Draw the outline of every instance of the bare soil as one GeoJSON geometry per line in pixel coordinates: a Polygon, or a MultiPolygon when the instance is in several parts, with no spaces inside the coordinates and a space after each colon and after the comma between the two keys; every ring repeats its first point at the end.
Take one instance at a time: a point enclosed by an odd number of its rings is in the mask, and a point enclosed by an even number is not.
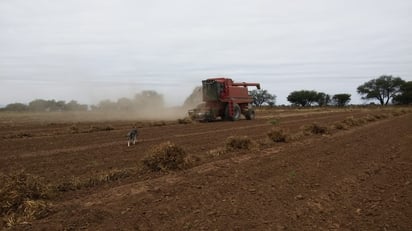
{"type": "Polygon", "coordinates": [[[44,177],[51,185],[58,186],[77,179],[88,179],[115,171],[129,171],[126,175],[103,183],[71,190],[60,190],[51,201],[52,205],[48,216],[42,219],[28,222],[11,228],[23,230],[77,230],[81,229],[98,230],[412,230],[412,114],[409,109],[375,109],[321,109],[317,110],[272,110],[258,111],[256,120],[230,122],[220,121],[208,123],[179,124],[175,121],[154,121],[150,122],[134,121],[63,121],[31,120],[27,117],[23,120],[0,117],[0,172],[6,175],[21,169],[28,173],[44,177]],[[177,171],[152,173],[142,170],[140,161],[150,148],[166,141],[170,141],[181,147],[196,160],[191,168],[177,171]],[[266,133],[275,126],[294,134],[301,132],[304,126],[315,122],[328,127],[328,133],[321,135],[307,134],[287,143],[272,143],[266,133]],[[226,139],[231,136],[249,136],[257,145],[253,150],[222,152],[226,139]],[[377,120],[343,130],[335,129],[333,125],[349,117],[364,118],[368,115],[387,115],[377,120]],[[133,125],[138,125],[140,134],[137,144],[127,148],[126,134],[133,125]]]}

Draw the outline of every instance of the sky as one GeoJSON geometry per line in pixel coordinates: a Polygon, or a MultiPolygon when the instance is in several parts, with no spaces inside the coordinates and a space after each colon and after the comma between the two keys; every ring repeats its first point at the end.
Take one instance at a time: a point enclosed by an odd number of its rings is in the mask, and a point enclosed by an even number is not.
{"type": "Polygon", "coordinates": [[[365,82],[383,75],[392,75],[408,81],[412,81],[412,0],[242,0],[147,0],[0,0],[0,105],[18,102],[27,103],[34,99],[76,100],[80,103],[95,104],[104,99],[116,100],[122,97],[130,97],[143,90],[154,90],[163,95],[167,104],[171,106],[181,105],[195,87],[200,85],[203,79],[225,76],[239,82],[259,82],[264,89],[277,96],[276,104],[288,104],[286,98],[290,92],[297,90],[314,90],[332,95],[340,93],[352,94],[352,103],[357,104],[365,103],[356,92],[356,88],[365,82]]]}

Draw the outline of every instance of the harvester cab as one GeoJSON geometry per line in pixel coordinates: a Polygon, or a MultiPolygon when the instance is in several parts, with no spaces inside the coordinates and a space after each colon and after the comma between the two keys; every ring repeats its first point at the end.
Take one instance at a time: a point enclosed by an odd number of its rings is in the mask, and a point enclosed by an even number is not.
{"type": "Polygon", "coordinates": [[[202,81],[202,99],[203,103],[199,104],[195,109],[189,110],[189,115],[192,119],[202,121],[212,121],[219,118],[221,119],[235,121],[239,119],[241,115],[244,115],[246,119],[250,120],[255,118],[255,112],[252,106],[253,99],[248,92],[248,86],[255,86],[260,90],[260,83],[233,82],[233,80],[229,78],[211,78],[202,81]]]}

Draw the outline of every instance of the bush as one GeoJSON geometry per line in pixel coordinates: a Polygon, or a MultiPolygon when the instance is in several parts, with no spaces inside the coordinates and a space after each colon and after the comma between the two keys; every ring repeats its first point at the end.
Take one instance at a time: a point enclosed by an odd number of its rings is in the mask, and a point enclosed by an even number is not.
{"type": "Polygon", "coordinates": [[[336,122],[334,125],[335,128],[340,130],[344,130],[348,129],[348,126],[344,123],[340,122],[336,122]]]}
{"type": "Polygon", "coordinates": [[[188,157],[184,149],[170,142],[166,142],[153,147],[152,147],[146,155],[142,160],[143,165],[152,171],[162,171],[183,169],[189,166],[188,157]]]}
{"type": "Polygon", "coordinates": [[[286,142],[288,137],[288,136],[284,130],[279,128],[275,128],[268,132],[267,134],[270,139],[275,142],[286,142]]]}
{"type": "Polygon", "coordinates": [[[365,116],[364,119],[365,120],[368,122],[372,122],[376,121],[376,118],[368,114],[368,115],[365,116]]]}
{"type": "Polygon", "coordinates": [[[316,123],[312,123],[311,125],[305,127],[304,130],[307,132],[314,134],[326,134],[328,132],[328,128],[326,126],[320,125],[316,123]]]}
{"type": "Polygon", "coordinates": [[[226,146],[226,150],[230,151],[239,150],[251,150],[253,146],[253,142],[252,141],[249,137],[245,136],[237,137],[234,136],[227,138],[225,148],[226,146]]]}
{"type": "Polygon", "coordinates": [[[28,221],[45,217],[49,212],[48,208],[49,204],[45,201],[51,197],[51,191],[49,186],[39,177],[27,174],[22,171],[17,173],[9,175],[0,175],[0,213],[3,218],[3,222],[10,227],[28,221]]]}
{"type": "Polygon", "coordinates": [[[348,117],[341,122],[349,127],[359,126],[363,124],[364,121],[360,120],[361,119],[356,119],[353,116],[349,117],[348,117]]]}

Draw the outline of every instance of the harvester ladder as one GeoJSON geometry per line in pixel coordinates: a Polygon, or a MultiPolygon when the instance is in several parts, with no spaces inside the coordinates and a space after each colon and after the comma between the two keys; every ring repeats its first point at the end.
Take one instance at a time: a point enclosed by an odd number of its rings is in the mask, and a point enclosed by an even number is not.
{"type": "Polygon", "coordinates": [[[233,101],[231,99],[228,103],[229,107],[229,116],[232,117],[233,117],[234,113],[233,101]]]}

